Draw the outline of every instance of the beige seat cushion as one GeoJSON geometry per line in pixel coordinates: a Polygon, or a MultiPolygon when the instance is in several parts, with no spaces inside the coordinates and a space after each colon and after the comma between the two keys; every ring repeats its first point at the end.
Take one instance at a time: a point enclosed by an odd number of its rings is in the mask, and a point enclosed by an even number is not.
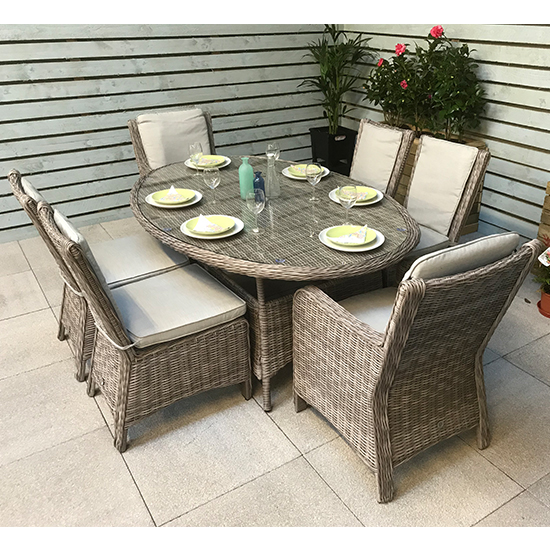
{"type": "Polygon", "coordinates": [[[428,254],[418,258],[404,276],[403,281],[414,278],[423,278],[423,279],[444,277],[466,272],[495,262],[504,258],[512,253],[519,244],[519,236],[515,233],[506,233],[502,234],[491,235],[472,241],[428,254]]]}
{"type": "Polygon", "coordinates": [[[432,252],[450,247],[450,241],[446,235],[443,235],[429,228],[419,224],[421,234],[419,243],[413,250],[406,255],[405,260],[411,260],[432,252]]]}
{"type": "Polygon", "coordinates": [[[124,285],[112,290],[113,295],[121,315],[121,319],[131,341],[141,348],[191,335],[233,320],[243,315],[246,310],[246,303],[235,295],[197,264],[191,264],[174,270],[124,285]]]}
{"type": "Polygon", "coordinates": [[[201,142],[204,154],[210,154],[210,144],[206,120],[201,109],[191,109],[182,111],[141,114],[136,119],[144,150],[150,166],[154,169],[176,162],[181,162],[189,158],[189,145],[195,142],[201,142]]]}
{"type": "Polygon", "coordinates": [[[142,231],[134,235],[113,240],[105,241],[90,246],[96,261],[108,285],[113,288],[129,282],[167,271],[189,263],[188,257],[164,245],[144,231],[142,231]]]}
{"type": "Polygon", "coordinates": [[[363,122],[358,139],[350,174],[351,178],[376,189],[385,192],[395,165],[396,160],[402,141],[403,133],[390,127],[384,128],[363,122]]]}
{"type": "Polygon", "coordinates": [[[358,319],[367,324],[378,332],[385,332],[387,324],[390,318],[392,312],[397,290],[395,287],[388,287],[348,298],[338,303],[358,319]]]}
{"type": "Polygon", "coordinates": [[[419,223],[443,235],[447,235],[475,161],[479,152],[477,148],[439,139],[424,135],[420,141],[418,154],[409,188],[406,207],[410,215],[419,223]]]}

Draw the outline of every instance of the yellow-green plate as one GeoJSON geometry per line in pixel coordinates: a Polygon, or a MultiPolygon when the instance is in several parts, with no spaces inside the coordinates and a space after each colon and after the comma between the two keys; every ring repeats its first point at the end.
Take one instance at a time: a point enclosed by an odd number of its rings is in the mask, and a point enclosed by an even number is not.
{"type": "Polygon", "coordinates": [[[348,244],[344,244],[333,240],[346,235],[358,231],[362,228],[362,226],[350,225],[344,225],[331,228],[326,233],[326,237],[330,240],[341,246],[363,246],[373,241],[376,237],[376,233],[373,229],[369,228],[367,230],[365,241],[361,243],[348,244]]]}
{"type": "Polygon", "coordinates": [[[357,202],[364,202],[370,200],[376,196],[378,192],[374,189],[364,186],[356,186],[357,194],[358,195],[357,202]]]}
{"type": "MultiPolygon", "coordinates": [[[[293,175],[298,177],[302,177],[305,178],[306,176],[306,169],[308,165],[306,164],[300,164],[296,165],[293,165],[288,167],[288,172],[293,175]]],[[[318,172],[322,172],[322,167],[320,170],[318,167],[318,172]]]]}
{"type": "Polygon", "coordinates": [[[181,197],[181,199],[173,200],[167,199],[164,197],[169,193],[170,189],[163,190],[152,194],[151,198],[156,202],[160,204],[171,205],[183,204],[183,203],[187,202],[195,197],[195,192],[191,190],[178,188],[176,191],[181,197]]]}
{"type": "Polygon", "coordinates": [[[215,235],[223,233],[233,228],[235,224],[233,218],[227,216],[219,215],[212,215],[210,216],[205,216],[210,222],[220,226],[220,230],[215,232],[211,231],[195,231],[195,227],[198,222],[199,218],[197,217],[190,220],[185,224],[186,228],[191,231],[198,234],[203,235],[215,235]]]}
{"type": "Polygon", "coordinates": [[[225,157],[218,155],[203,155],[199,161],[196,165],[202,168],[207,168],[219,166],[225,162],[225,157]]]}

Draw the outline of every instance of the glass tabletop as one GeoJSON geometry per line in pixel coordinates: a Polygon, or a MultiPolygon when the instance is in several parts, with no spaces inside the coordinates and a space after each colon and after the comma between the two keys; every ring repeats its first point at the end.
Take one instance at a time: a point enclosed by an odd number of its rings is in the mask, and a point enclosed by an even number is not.
{"type": "MultiPolygon", "coordinates": [[[[233,272],[256,277],[292,280],[308,280],[349,276],[376,271],[398,262],[417,244],[420,234],[418,226],[402,206],[388,196],[368,206],[355,206],[350,210],[349,223],[356,225],[367,225],[384,235],[384,244],[371,250],[352,253],[329,248],[319,240],[319,233],[324,229],[344,223],[346,209],[329,198],[329,193],[340,185],[354,181],[338,173],[328,173],[316,186],[317,203],[310,201],[312,187],[307,181],[288,178],[282,174],[282,170],[295,163],[279,160],[275,162],[281,189],[280,197],[268,199],[265,210],[258,215],[260,233],[253,233],[254,216],[240,197],[238,169],[241,164],[241,157],[231,157],[231,163],[220,169],[221,181],[214,192],[204,184],[201,172],[179,163],[162,167],[139,179],[131,192],[131,206],[136,217],[146,230],[169,246],[199,261],[233,272]],[[206,216],[215,214],[233,216],[245,224],[241,230],[227,237],[213,240],[200,239],[184,234],[181,229],[181,224],[202,214],[206,216]],[[154,192],[169,189],[172,185],[176,188],[193,189],[203,195],[199,201],[180,208],[162,208],[146,203],[146,198],[154,192]]],[[[249,157],[249,163],[267,179],[267,159],[263,157],[249,157]]]]}

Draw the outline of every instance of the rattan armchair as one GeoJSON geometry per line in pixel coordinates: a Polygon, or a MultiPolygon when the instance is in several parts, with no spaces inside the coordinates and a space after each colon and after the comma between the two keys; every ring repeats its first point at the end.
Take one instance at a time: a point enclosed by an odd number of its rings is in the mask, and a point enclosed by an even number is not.
{"type": "Polygon", "coordinates": [[[65,235],[51,207],[41,201],[38,209],[39,217],[48,236],[77,282],[93,316],[96,329],[88,381],[88,393],[91,397],[99,387],[113,415],[115,424],[114,445],[121,453],[126,450],[129,427],[156,411],[181,399],[210,389],[240,384],[245,399],[251,398],[251,378],[248,323],[244,317],[246,304],[196,264],[123,285],[113,290],[109,289],[87,251],[65,235]]]}
{"type": "MultiPolygon", "coordinates": [[[[67,342],[75,358],[75,378],[81,382],[86,379],[87,363],[91,356],[95,332],[94,323],[78,284],[42,226],[37,211],[38,203],[45,200],[27,178],[23,178],[18,170],[11,170],[8,177],[13,193],[26,212],[57,264],[63,284],[61,307],[58,332],[58,339],[67,342]]],[[[144,231],[135,235],[98,243],[91,246],[100,266],[104,271],[107,283],[113,287],[158,273],[174,269],[189,263],[187,256],[178,253],[163,245],[144,231]]]]}
{"type": "Polygon", "coordinates": [[[414,139],[414,131],[394,127],[362,118],[359,128],[350,173],[351,178],[366,185],[377,189],[392,197],[395,196],[404,167],[414,139]]]}
{"type": "Polygon", "coordinates": [[[145,176],[154,169],[166,164],[185,161],[188,157],[188,151],[190,143],[197,141],[202,143],[204,154],[215,154],[215,147],[211,115],[206,111],[196,108],[177,111],[146,113],[128,121],[128,127],[140,175],[145,176]]]}
{"type": "Polygon", "coordinates": [[[376,476],[379,502],[390,502],[394,497],[393,468],[424,450],[465,430],[477,427],[478,445],[483,450],[490,441],[483,373],[482,356],[488,342],[543,246],[538,240],[531,241],[514,252],[518,236],[504,235],[483,239],[434,253],[418,260],[397,288],[387,288],[337,303],[316,287],[311,286],[297,291],[294,302],[294,385],[295,407],[298,412],[310,404],[332,423],[376,476]],[[487,243],[505,247],[504,256],[485,251],[487,243]],[[436,262],[450,258],[455,269],[442,269],[436,262]],[[456,271],[456,258],[466,267],[467,271],[456,271]],[[435,269],[431,269],[429,262],[435,259],[435,269]]]}

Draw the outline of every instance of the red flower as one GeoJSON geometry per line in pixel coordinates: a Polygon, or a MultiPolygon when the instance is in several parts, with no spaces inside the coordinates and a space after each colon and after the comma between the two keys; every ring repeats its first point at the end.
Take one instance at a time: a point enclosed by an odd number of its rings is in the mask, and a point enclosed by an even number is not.
{"type": "Polygon", "coordinates": [[[407,89],[408,85],[406,81],[407,80],[404,80],[400,82],[400,86],[404,89],[407,89]]]}
{"type": "Polygon", "coordinates": [[[402,55],[406,50],[406,46],[403,44],[397,44],[395,48],[395,51],[398,56],[402,55]]]}
{"type": "Polygon", "coordinates": [[[383,64],[384,60],[383,58],[380,58],[377,65],[378,65],[379,68],[382,64],[383,64]]]}
{"type": "Polygon", "coordinates": [[[432,28],[430,32],[430,35],[435,38],[439,38],[443,35],[444,31],[442,26],[441,25],[437,25],[432,28]]]}

